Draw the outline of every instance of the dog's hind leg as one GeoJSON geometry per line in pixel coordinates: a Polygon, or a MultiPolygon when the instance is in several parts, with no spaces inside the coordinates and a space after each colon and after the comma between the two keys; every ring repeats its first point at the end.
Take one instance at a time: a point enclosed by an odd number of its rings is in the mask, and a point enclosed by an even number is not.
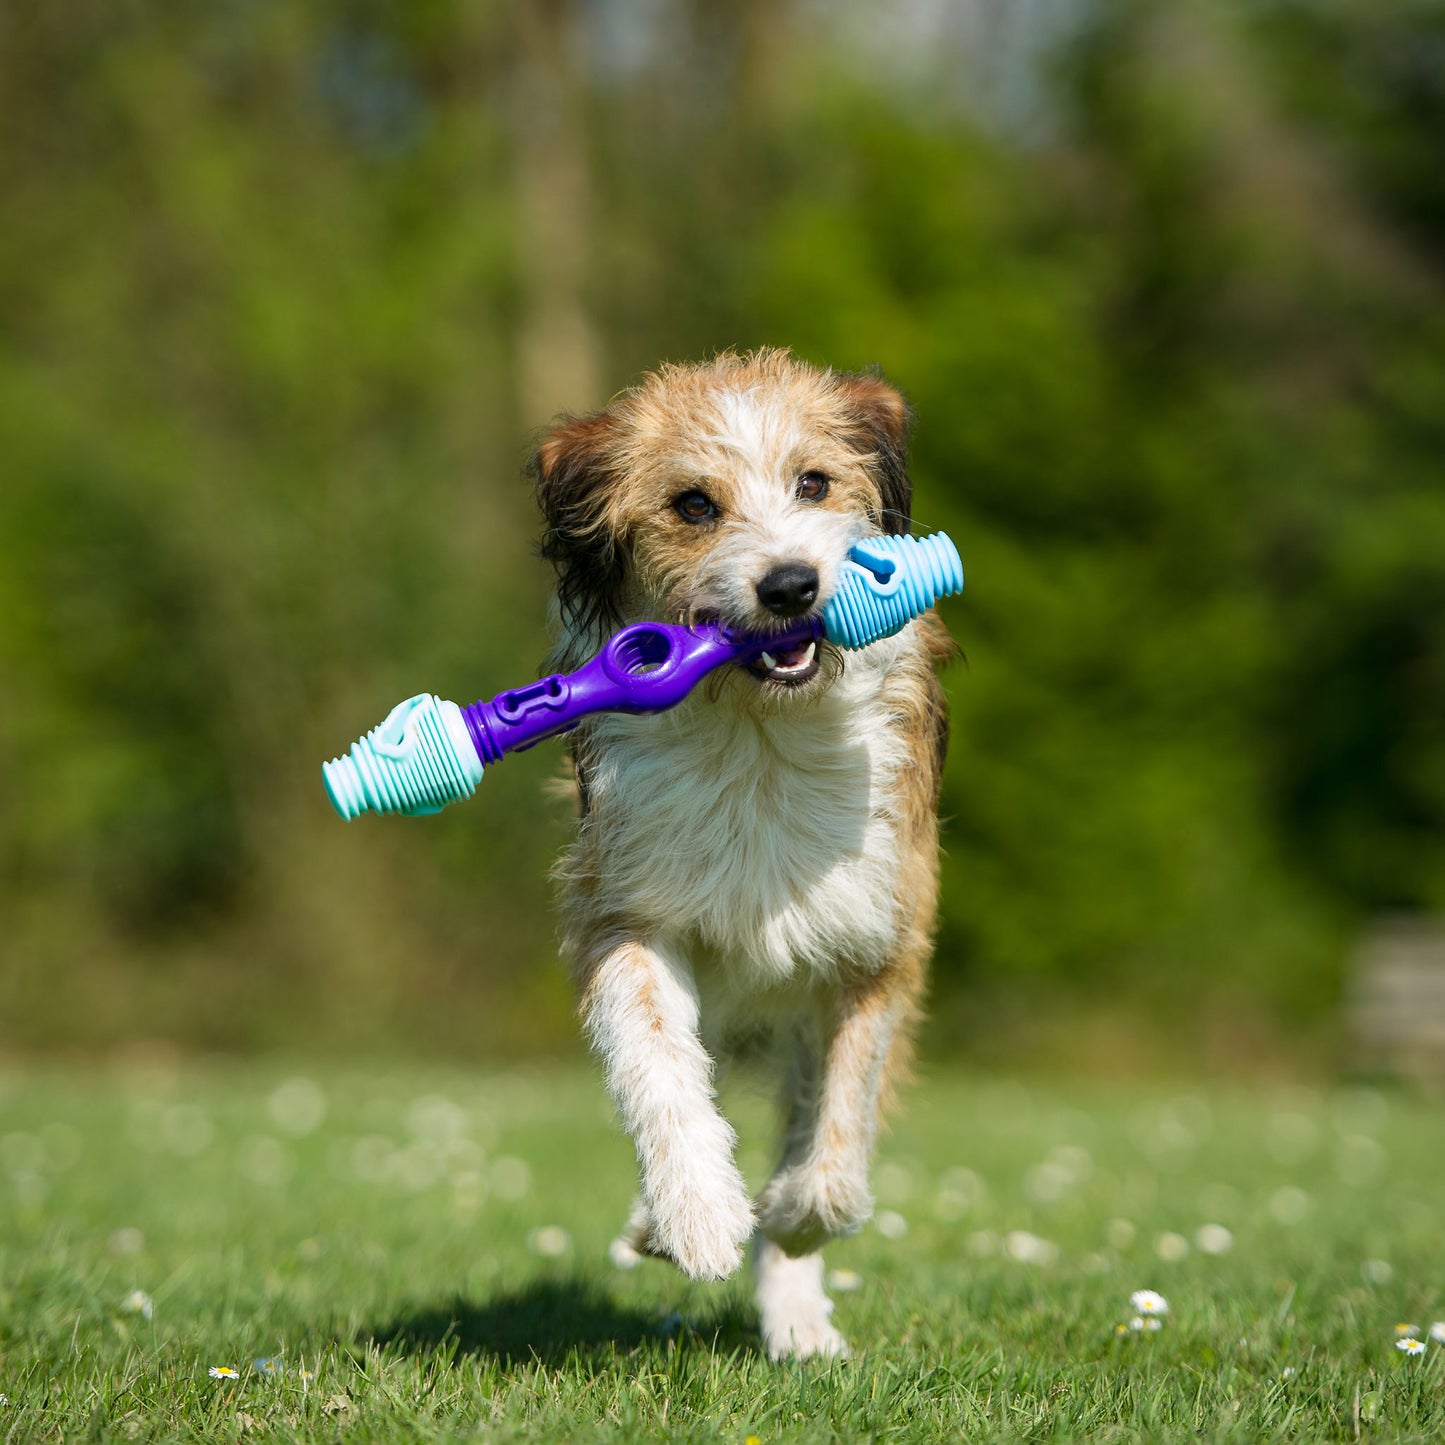
{"type": "Polygon", "coordinates": [[[833,1303],[824,1290],[823,1259],[819,1252],[793,1258],[759,1231],[755,1242],[756,1296],[765,1348],[771,1360],[848,1355],[847,1341],[831,1322],[833,1303]]]}
{"type": "Polygon", "coordinates": [[[639,1197],[634,1199],[626,1222],[621,1232],[609,1245],[608,1256],[618,1269],[631,1270],[646,1256],[655,1256],[652,1240],[652,1222],[644,1200],[639,1197]]]}
{"type": "MultiPolygon", "coordinates": [[[[817,1252],[793,1258],[760,1229],[755,1238],[753,1262],[756,1276],[756,1297],[765,1349],[772,1360],[847,1354],[847,1341],[831,1322],[833,1304],[824,1290],[823,1260],[817,1252]]],[[[816,1030],[804,1022],[791,1042],[784,1087],[784,1133],[779,1175],[806,1158],[815,1132],[821,1076],[820,1043],[816,1030]]]]}
{"type": "Polygon", "coordinates": [[[734,1157],[735,1134],[716,1108],[712,1086],[713,1062],[698,1037],[698,999],[686,961],[662,944],[612,936],[584,954],[581,974],[583,1023],[593,1047],[603,1063],[608,1086],[637,1150],[641,1175],[640,1211],[647,1221],[649,1252],[672,1260],[689,1276],[701,1279],[725,1278],[738,1267],[753,1225],[750,1199],[734,1157]]]}

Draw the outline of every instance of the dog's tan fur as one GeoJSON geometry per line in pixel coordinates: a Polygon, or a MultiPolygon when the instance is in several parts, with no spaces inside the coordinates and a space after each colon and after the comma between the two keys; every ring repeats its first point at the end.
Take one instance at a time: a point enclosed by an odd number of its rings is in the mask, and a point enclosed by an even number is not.
{"type": "MultiPolygon", "coordinates": [[[[921,1006],[937,896],[936,801],[948,727],[934,665],[951,651],[940,621],[931,613],[892,638],[845,656],[825,646],[816,673],[797,683],[727,667],[674,711],[651,718],[596,717],[573,736],[582,813],[577,840],[561,862],[565,946],[578,980],[583,1021],[639,1153],[643,1188],[627,1234],[631,1248],[670,1258],[695,1278],[730,1274],[755,1228],[763,1331],[774,1356],[841,1352],[815,1253],[828,1238],[857,1230],[872,1212],[867,1168],[882,1104],[905,1065],[921,1006]],[[734,1033],[774,1033],[787,1057],[783,1159],[756,1201],[750,1201],[733,1159],[734,1135],[713,1102],[713,1066],[734,1033]]],[[[847,549],[860,535],[907,530],[906,405],[881,378],[821,371],[777,350],[657,371],[596,415],[564,421],[541,444],[533,468],[546,523],[544,550],[559,570],[557,666],[580,663],[619,622],[720,617],[741,628],[777,630],[755,586],[770,568],[794,562],[815,568],[825,603],[847,549]],[[690,491],[701,491],[717,509],[702,525],[685,519],[674,504],[690,491]],[[806,498],[799,477],[826,477],[826,495],[806,498]]]]}

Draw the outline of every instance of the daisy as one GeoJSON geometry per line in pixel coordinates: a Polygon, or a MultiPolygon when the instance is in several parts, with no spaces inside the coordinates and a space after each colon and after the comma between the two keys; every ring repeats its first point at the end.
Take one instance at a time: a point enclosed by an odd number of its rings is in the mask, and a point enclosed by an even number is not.
{"type": "Polygon", "coordinates": [[[905,1237],[909,1231],[908,1222],[904,1216],[896,1211],[887,1209],[876,1212],[873,1222],[874,1229],[886,1239],[895,1240],[905,1237]]]}
{"type": "Polygon", "coordinates": [[[1157,1292],[1148,1289],[1134,1291],[1130,1298],[1130,1303],[1142,1316],[1161,1316],[1168,1313],[1169,1307],[1166,1299],[1157,1292]]]}
{"type": "Polygon", "coordinates": [[[534,1253],[546,1258],[556,1258],[562,1256],[571,1248],[571,1240],[566,1230],[556,1225],[545,1225],[535,1230],[529,1237],[528,1244],[534,1253]]]}
{"type": "Polygon", "coordinates": [[[1410,1338],[1401,1338],[1396,1341],[1396,1348],[1411,1357],[1423,1354],[1427,1347],[1421,1340],[1410,1338]]]}
{"type": "Polygon", "coordinates": [[[1167,1232],[1159,1236],[1155,1247],[1157,1256],[1163,1261],[1171,1263],[1178,1262],[1189,1254],[1189,1243],[1183,1236],[1175,1232],[1167,1232]]]}
{"type": "Polygon", "coordinates": [[[1430,1326],[1429,1333],[1430,1338],[1441,1343],[1445,1343],[1445,1321],[1436,1321],[1430,1326]]]}
{"type": "Polygon", "coordinates": [[[231,1366],[211,1366],[208,1372],[210,1377],[214,1378],[231,1380],[239,1378],[239,1372],[231,1366]]]}
{"type": "Polygon", "coordinates": [[[1196,1231],[1195,1242],[1198,1248],[1206,1254],[1217,1256],[1230,1252],[1234,1243],[1234,1235],[1225,1225],[1214,1223],[1205,1223],[1196,1231]]]}
{"type": "Polygon", "coordinates": [[[260,1373],[269,1374],[279,1373],[282,1369],[282,1364],[280,1360],[274,1357],[265,1357],[254,1360],[253,1368],[260,1373]]]}
{"type": "Polygon", "coordinates": [[[135,1289],[121,1302],[120,1308],[121,1312],[127,1314],[138,1314],[147,1320],[153,1319],[154,1301],[148,1294],[141,1290],[135,1289]]]}
{"type": "Polygon", "coordinates": [[[1133,1317],[1129,1323],[1129,1328],[1131,1332],[1158,1331],[1163,1328],[1163,1321],[1155,1315],[1133,1317]]]}
{"type": "Polygon", "coordinates": [[[1395,1326],[1395,1332],[1398,1337],[1405,1338],[1414,1338],[1418,1336],[1420,1331],[1418,1326],[1410,1323],[1397,1323],[1395,1326]]]}

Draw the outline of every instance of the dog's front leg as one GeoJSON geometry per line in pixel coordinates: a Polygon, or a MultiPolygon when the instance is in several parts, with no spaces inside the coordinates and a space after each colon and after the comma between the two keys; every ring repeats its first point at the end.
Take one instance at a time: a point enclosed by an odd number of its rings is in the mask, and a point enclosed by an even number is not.
{"type": "Polygon", "coordinates": [[[856,1233],[871,1215],[873,1206],[868,1180],[869,1163],[877,1128],[884,1077],[901,1024],[911,1017],[911,987],[892,970],[844,988],[825,1034],[822,1067],[812,1079],[806,1067],[794,1074],[806,1094],[792,1102],[784,1159],[758,1199],[759,1227],[765,1236],[793,1258],[812,1254],[830,1237],[856,1233]]]}
{"type": "Polygon", "coordinates": [[[713,1062],[698,1037],[698,999],[687,962],[664,945],[633,938],[614,940],[596,950],[583,975],[582,1013],[585,1030],[604,1067],[607,1084],[636,1147],[640,1165],[642,1202],[650,1220],[647,1251],[673,1260],[686,1274],[699,1279],[723,1279],[737,1269],[754,1220],[746,1187],[734,1159],[735,1134],[716,1108],[712,1085],[713,1062]]]}

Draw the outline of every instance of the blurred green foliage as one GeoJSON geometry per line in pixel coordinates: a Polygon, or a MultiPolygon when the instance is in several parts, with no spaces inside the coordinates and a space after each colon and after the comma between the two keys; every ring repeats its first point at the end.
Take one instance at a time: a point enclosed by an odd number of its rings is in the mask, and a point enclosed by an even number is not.
{"type": "Polygon", "coordinates": [[[946,678],[955,706],[934,1045],[1149,1062],[1179,1048],[1224,1061],[1327,1046],[1346,946],[1370,913],[1445,904],[1445,423],[1445,21],[1426,0],[1281,0],[916,7],[892,26],[843,1],[635,7],[613,0],[395,6],[227,0],[204,7],[30,1],[0,14],[0,761],[0,1040],[19,1046],[99,1046],[142,1037],[216,1048],[290,1046],[471,1052],[551,1047],[569,1028],[545,879],[568,815],[546,792],[555,751],[497,768],[477,802],[423,823],[339,825],[322,797],[317,767],[410,691],[477,697],[529,675],[544,651],[545,577],[520,462],[554,410],[591,406],[657,360],[771,342],[840,368],[879,363],[915,405],[915,517],[960,542],[970,589],[948,613],[970,661],[946,678]]]}

